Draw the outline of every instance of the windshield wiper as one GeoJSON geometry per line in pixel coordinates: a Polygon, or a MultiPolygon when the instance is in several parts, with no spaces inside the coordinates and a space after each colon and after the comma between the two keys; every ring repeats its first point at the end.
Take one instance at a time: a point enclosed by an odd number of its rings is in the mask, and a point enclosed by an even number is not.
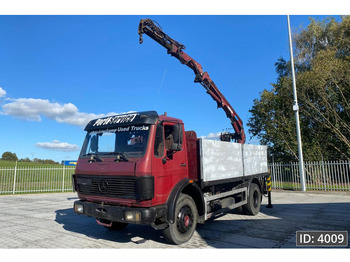
{"type": "Polygon", "coordinates": [[[125,156],[126,155],[120,152],[114,152],[115,155],[116,153],[116,157],[114,161],[116,162],[123,161],[127,162],[130,160],[125,156]]]}
{"type": "Polygon", "coordinates": [[[89,162],[90,163],[95,162],[98,161],[96,162],[101,162],[102,161],[97,154],[89,153],[85,155],[91,156],[89,162]]]}

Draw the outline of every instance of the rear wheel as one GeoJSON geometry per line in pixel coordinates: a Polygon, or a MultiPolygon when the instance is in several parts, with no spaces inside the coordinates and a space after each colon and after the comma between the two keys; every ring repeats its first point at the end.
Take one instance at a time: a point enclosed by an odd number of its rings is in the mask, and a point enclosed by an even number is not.
{"type": "Polygon", "coordinates": [[[177,244],[181,244],[189,241],[195,231],[198,219],[198,214],[196,206],[193,200],[190,196],[185,194],[181,194],[178,199],[176,204],[175,211],[175,219],[174,223],[169,225],[163,232],[165,237],[170,243],[177,244]]]}
{"type": "Polygon", "coordinates": [[[247,204],[242,207],[245,214],[252,215],[257,215],[260,211],[260,209],[262,197],[260,189],[258,185],[254,183],[251,183],[250,185],[248,197],[247,202],[247,204]]]}

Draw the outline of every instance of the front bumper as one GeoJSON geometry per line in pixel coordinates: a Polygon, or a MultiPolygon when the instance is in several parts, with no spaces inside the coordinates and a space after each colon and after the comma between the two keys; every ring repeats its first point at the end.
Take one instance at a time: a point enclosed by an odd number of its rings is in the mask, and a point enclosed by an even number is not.
{"type": "Polygon", "coordinates": [[[164,217],[166,214],[166,206],[164,205],[146,208],[130,207],[124,207],[109,205],[105,205],[79,200],[74,202],[74,210],[77,214],[81,214],[93,217],[111,221],[116,222],[131,223],[138,224],[145,224],[149,225],[155,222],[156,218],[164,217]]]}

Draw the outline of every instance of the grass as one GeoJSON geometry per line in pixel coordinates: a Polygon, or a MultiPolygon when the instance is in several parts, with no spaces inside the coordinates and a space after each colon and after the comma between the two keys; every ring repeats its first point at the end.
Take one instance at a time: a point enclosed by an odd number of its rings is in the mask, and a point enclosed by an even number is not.
{"type": "MultiPolygon", "coordinates": [[[[325,189],[325,185],[322,183],[320,183],[315,185],[311,184],[307,184],[306,187],[307,190],[327,191],[350,191],[350,188],[345,184],[327,184],[325,189]]],[[[272,188],[286,190],[293,190],[297,191],[302,189],[300,183],[287,182],[277,181],[272,184],[272,188]]]]}
{"type": "MultiPolygon", "coordinates": [[[[25,167],[42,166],[59,166],[61,165],[45,164],[30,162],[17,162],[17,167],[25,167]]],[[[16,166],[16,162],[14,161],[8,161],[0,160],[0,168],[3,167],[14,167],[16,166]]]]}

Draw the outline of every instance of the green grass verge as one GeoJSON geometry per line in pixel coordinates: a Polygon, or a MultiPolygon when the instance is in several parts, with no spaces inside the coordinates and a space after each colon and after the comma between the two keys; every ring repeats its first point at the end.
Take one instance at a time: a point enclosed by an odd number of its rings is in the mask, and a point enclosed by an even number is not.
{"type": "MultiPolygon", "coordinates": [[[[45,164],[30,162],[17,162],[17,167],[25,167],[32,166],[30,167],[37,166],[60,166],[59,164],[53,165],[55,164],[45,164]]],[[[0,168],[3,167],[14,167],[16,166],[16,162],[14,161],[8,161],[0,160],[0,168]]]]}
{"type": "MultiPolygon", "coordinates": [[[[326,186],[322,183],[320,184],[312,185],[306,185],[306,189],[308,190],[327,191],[350,191],[350,187],[346,186],[346,184],[327,184],[326,186]]],[[[272,188],[275,189],[290,190],[294,190],[296,191],[301,190],[301,186],[299,183],[287,182],[273,182],[272,184],[272,188]]]]}

